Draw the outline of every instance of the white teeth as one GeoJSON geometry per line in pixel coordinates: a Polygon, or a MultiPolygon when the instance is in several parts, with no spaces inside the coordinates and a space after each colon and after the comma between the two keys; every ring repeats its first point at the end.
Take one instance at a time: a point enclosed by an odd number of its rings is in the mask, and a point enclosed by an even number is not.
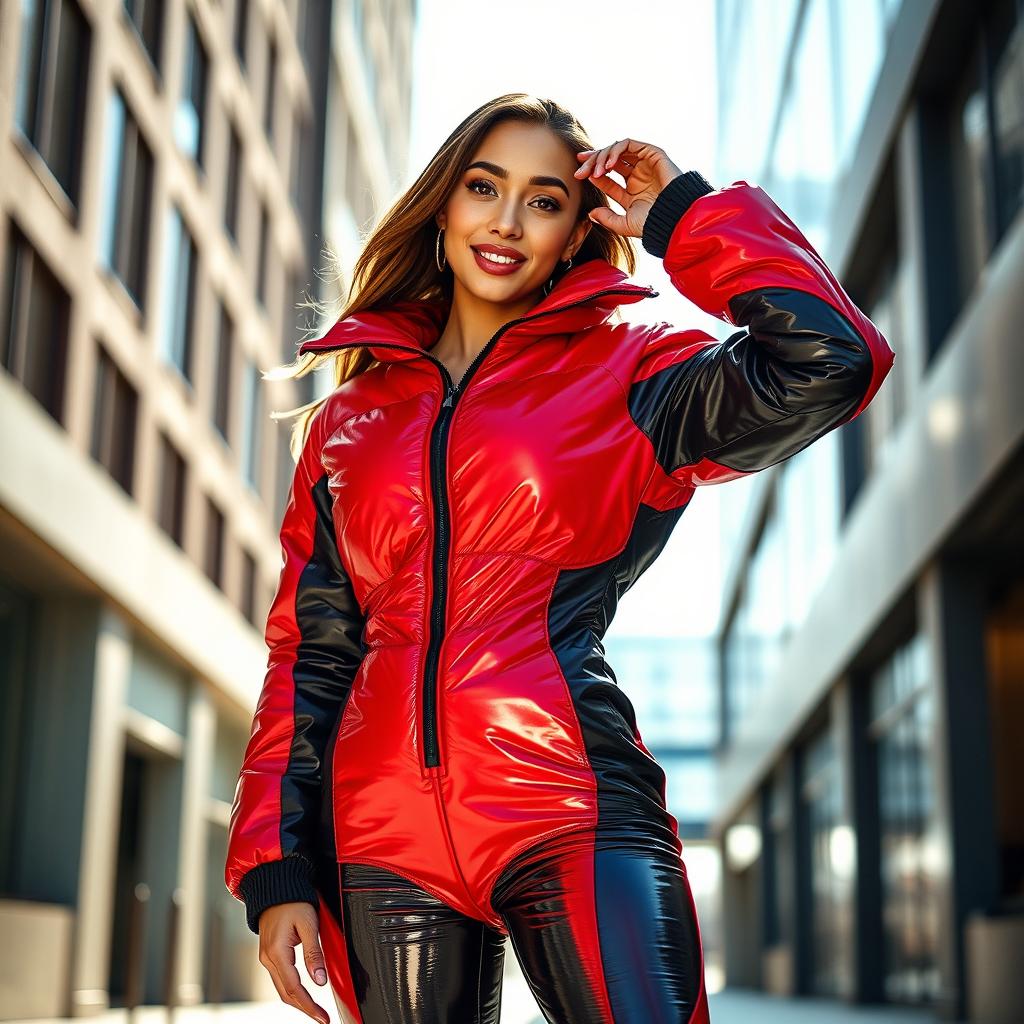
{"type": "Polygon", "coordinates": [[[479,250],[475,250],[482,257],[492,262],[508,264],[512,263],[521,262],[517,260],[508,257],[499,255],[492,253],[479,250]]]}

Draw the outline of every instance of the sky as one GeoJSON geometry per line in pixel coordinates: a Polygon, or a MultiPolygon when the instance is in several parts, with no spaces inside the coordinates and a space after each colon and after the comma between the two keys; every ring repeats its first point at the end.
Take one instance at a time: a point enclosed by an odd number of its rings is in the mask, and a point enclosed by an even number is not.
{"type": "MultiPolygon", "coordinates": [[[[697,169],[715,185],[716,97],[713,0],[654,0],[569,2],[525,0],[503,6],[465,0],[420,0],[414,42],[412,128],[408,181],[412,180],[458,123],[481,103],[505,92],[521,91],[551,97],[574,112],[598,148],[628,136],[660,146],[681,170],[697,169]]],[[[609,635],[693,636],[711,634],[718,622],[722,570],[719,557],[719,485],[698,488],[662,554],[621,602],[609,635]]],[[[658,259],[645,252],[636,238],[637,268],[632,280],[656,287],[660,295],[622,309],[624,319],[637,322],[668,321],[683,329],[702,328],[721,339],[736,328],[705,313],[675,290],[658,259]]]]}

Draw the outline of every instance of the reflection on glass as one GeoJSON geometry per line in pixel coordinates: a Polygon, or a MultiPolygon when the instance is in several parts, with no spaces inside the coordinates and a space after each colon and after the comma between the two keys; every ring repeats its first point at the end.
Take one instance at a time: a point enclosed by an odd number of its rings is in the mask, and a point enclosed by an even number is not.
{"type": "Polygon", "coordinates": [[[727,628],[725,640],[725,673],[727,692],[727,716],[731,732],[754,707],[757,697],[776,672],[788,637],[802,624],[819,589],[831,569],[837,547],[840,516],[840,456],[837,432],[832,431],[783,463],[777,482],[777,491],[748,570],[738,608],[727,628]]]}
{"type": "Polygon", "coordinates": [[[826,727],[808,747],[805,754],[801,793],[807,819],[810,844],[812,935],[812,983],[814,992],[821,995],[836,996],[849,994],[854,986],[849,966],[852,961],[849,948],[853,925],[851,917],[853,905],[849,830],[842,821],[842,794],[840,768],[831,727],[826,727]]]}
{"type": "Polygon", "coordinates": [[[938,993],[937,942],[937,884],[928,862],[928,837],[932,822],[934,800],[929,754],[932,742],[932,692],[930,688],[925,637],[921,633],[894,654],[873,677],[871,693],[872,721],[870,728],[877,756],[883,929],[885,940],[885,992],[889,1000],[919,1004],[933,1000],[938,993]]]}
{"type": "Polygon", "coordinates": [[[796,0],[744,0],[740,3],[723,4],[719,16],[720,33],[719,56],[725,70],[719,75],[720,89],[720,169],[728,182],[738,178],[756,181],[762,174],[761,162],[769,148],[771,131],[784,77],[784,63],[794,18],[800,6],[796,0]]]}
{"type": "Polygon", "coordinates": [[[853,155],[884,55],[885,33],[881,0],[839,0],[834,3],[832,14],[833,22],[832,38],[836,45],[834,56],[838,128],[838,164],[844,169],[853,155]]]}
{"type": "Polygon", "coordinates": [[[1000,0],[995,9],[992,37],[998,49],[993,55],[992,96],[996,159],[998,222],[997,234],[1001,237],[1024,201],[1024,22],[1013,0],[1000,0]]]}
{"type": "Polygon", "coordinates": [[[177,368],[186,379],[191,379],[191,319],[193,311],[193,301],[195,266],[195,246],[176,204],[170,203],[166,220],[163,259],[164,272],[160,338],[162,355],[166,361],[177,368]]]}
{"type": "Polygon", "coordinates": [[[628,697],[635,711],[638,725],[645,743],[650,748],[666,745],[712,746],[717,740],[718,711],[715,652],[712,640],[700,638],[609,636],[604,639],[606,658],[619,684],[628,697]]]}
{"type": "Polygon", "coordinates": [[[120,190],[122,172],[126,110],[120,91],[115,88],[111,92],[107,105],[104,164],[104,193],[102,223],[99,235],[100,255],[106,266],[112,269],[116,266],[115,242],[118,213],[118,198],[120,190]]]}
{"type": "Polygon", "coordinates": [[[175,109],[173,125],[174,138],[180,149],[201,165],[203,116],[206,99],[207,67],[208,62],[193,18],[189,15],[186,19],[186,39],[185,58],[180,97],[175,109]]]}
{"type": "Polygon", "coordinates": [[[834,91],[830,52],[829,25],[830,12],[827,0],[810,0],[806,7],[797,45],[789,88],[784,99],[779,131],[771,157],[767,191],[795,222],[814,247],[823,251],[826,238],[832,190],[837,170],[837,127],[834,112],[834,91]]]}
{"type": "Polygon", "coordinates": [[[989,132],[987,108],[980,61],[975,49],[964,68],[953,103],[949,125],[954,181],[953,193],[957,235],[957,265],[961,303],[968,297],[987,258],[988,242],[985,184],[989,177],[989,132]]]}
{"type": "Polygon", "coordinates": [[[241,462],[245,479],[256,490],[260,487],[258,478],[260,454],[261,420],[259,408],[259,371],[255,363],[250,359],[246,359],[243,382],[243,422],[241,462]]]}
{"type": "Polygon", "coordinates": [[[666,802],[669,810],[681,824],[707,823],[712,819],[715,808],[714,766],[711,754],[682,756],[656,755],[666,775],[666,802]]]}

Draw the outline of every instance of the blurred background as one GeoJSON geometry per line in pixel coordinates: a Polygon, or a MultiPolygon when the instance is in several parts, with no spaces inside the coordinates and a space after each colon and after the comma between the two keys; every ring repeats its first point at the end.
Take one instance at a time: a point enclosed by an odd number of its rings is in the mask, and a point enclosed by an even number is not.
{"type": "MultiPolygon", "coordinates": [[[[623,601],[605,646],[649,746],[663,765],[699,910],[714,1021],[1024,1021],[1024,4],[1018,0],[721,0],[486,4],[440,0],[1,0],[0,23],[0,1019],[301,1019],[279,1001],[223,874],[229,806],[267,659],[262,631],[281,563],[277,534],[292,470],[287,421],[268,418],[325,392],[327,379],[264,382],[260,372],[292,359],[298,341],[329,326],[302,302],[341,303],[362,238],[460,120],[482,101],[511,90],[551,96],[576,112],[597,147],[628,136],[661,145],[681,169],[698,169],[719,187],[740,179],[760,184],[797,223],[898,355],[869,410],[786,462],[749,478],[699,489],[663,555],[623,601]]],[[[638,246],[637,280],[661,291],[627,316],[732,333],[674,291],[661,264],[638,246]]],[[[533,1024],[541,1017],[507,945],[503,1022],[533,1024]]],[[[306,985],[337,1020],[329,991],[306,985]]]]}

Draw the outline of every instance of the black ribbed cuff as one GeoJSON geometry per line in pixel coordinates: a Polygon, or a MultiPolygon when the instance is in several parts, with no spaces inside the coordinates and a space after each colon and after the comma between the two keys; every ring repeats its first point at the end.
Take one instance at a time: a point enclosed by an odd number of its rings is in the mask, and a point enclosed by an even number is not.
{"type": "Polygon", "coordinates": [[[243,898],[246,910],[247,925],[254,933],[259,934],[259,917],[263,910],[272,905],[288,902],[307,901],[318,907],[319,900],[313,881],[313,865],[305,856],[294,854],[281,859],[257,865],[245,874],[239,884],[239,891],[243,898]]]}
{"type": "Polygon", "coordinates": [[[662,189],[648,213],[642,235],[642,246],[657,258],[664,258],[675,226],[694,200],[716,189],[697,171],[686,171],[675,177],[662,189]]]}

